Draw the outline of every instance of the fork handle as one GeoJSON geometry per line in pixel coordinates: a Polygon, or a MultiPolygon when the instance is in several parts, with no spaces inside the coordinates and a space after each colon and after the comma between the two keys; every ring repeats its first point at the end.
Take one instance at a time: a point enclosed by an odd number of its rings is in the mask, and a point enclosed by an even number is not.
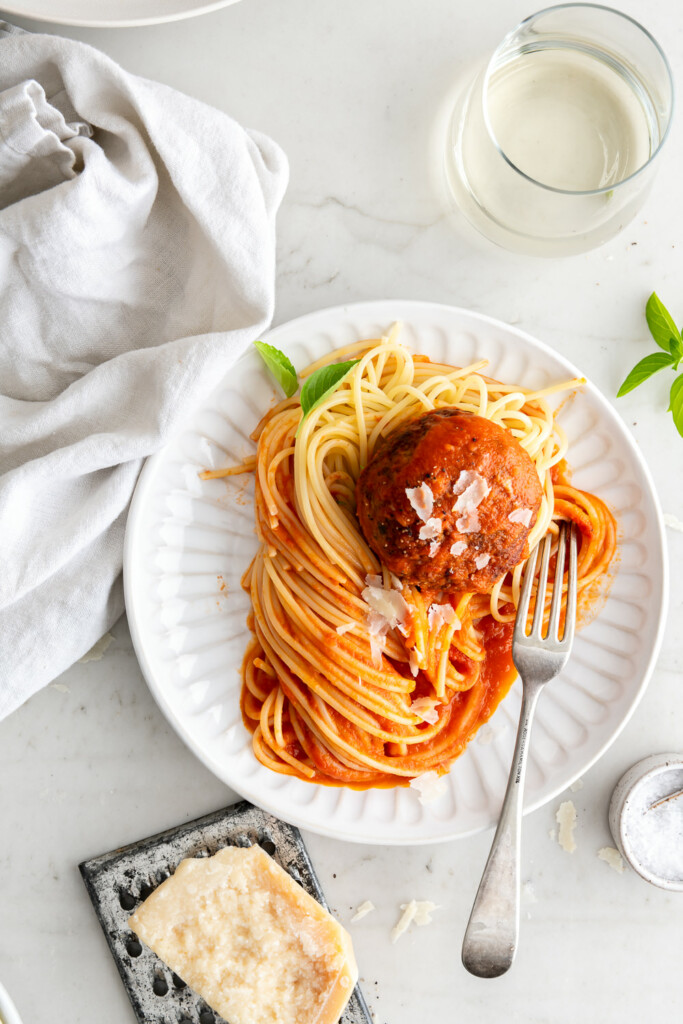
{"type": "Polygon", "coordinates": [[[526,771],[528,744],[533,716],[542,685],[527,684],[523,681],[522,705],[511,770],[498,825],[465,933],[462,950],[462,961],[467,970],[474,975],[487,978],[500,976],[509,969],[515,956],[518,939],[520,907],[520,847],[524,784],[526,771]]]}

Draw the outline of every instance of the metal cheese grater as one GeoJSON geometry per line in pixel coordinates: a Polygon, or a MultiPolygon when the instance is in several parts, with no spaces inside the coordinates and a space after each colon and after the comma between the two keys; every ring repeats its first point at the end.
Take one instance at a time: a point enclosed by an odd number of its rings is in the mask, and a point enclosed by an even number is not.
{"type": "MultiPolygon", "coordinates": [[[[127,925],[127,920],[139,904],[170,875],[183,858],[210,856],[225,845],[248,846],[257,843],[269,854],[313,897],[329,909],[298,829],[244,801],[115,851],[80,863],[80,871],[136,1015],[139,1024],[227,1024],[149,949],[143,945],[127,925]]],[[[371,1024],[371,1016],[360,989],[357,985],[339,1024],[371,1024]]]]}

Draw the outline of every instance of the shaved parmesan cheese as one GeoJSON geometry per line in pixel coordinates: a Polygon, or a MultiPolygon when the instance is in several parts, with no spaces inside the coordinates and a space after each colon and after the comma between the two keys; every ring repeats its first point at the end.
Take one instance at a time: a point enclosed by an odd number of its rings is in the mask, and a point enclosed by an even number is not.
{"type": "Polygon", "coordinates": [[[467,534],[478,532],[482,526],[476,509],[465,512],[456,522],[456,527],[459,532],[467,534]]]}
{"type": "Polygon", "coordinates": [[[437,724],[439,716],[436,708],[441,702],[432,698],[424,697],[419,698],[412,702],[409,710],[419,718],[429,724],[437,724]]]}
{"type": "Polygon", "coordinates": [[[617,849],[610,847],[604,847],[599,849],[597,854],[598,858],[606,862],[614,870],[619,873],[623,873],[625,865],[623,860],[617,849]]]}
{"type": "Polygon", "coordinates": [[[391,940],[393,944],[406,932],[414,919],[417,911],[416,901],[414,899],[408,904],[401,905],[402,914],[399,920],[392,930],[391,935],[391,940]]]}
{"type": "Polygon", "coordinates": [[[571,800],[561,803],[556,813],[556,820],[559,826],[558,842],[562,849],[569,853],[573,853],[576,848],[576,843],[574,837],[574,831],[577,819],[577,815],[575,806],[571,800]]]}
{"type": "Polygon", "coordinates": [[[429,552],[429,557],[434,558],[441,546],[440,540],[433,540],[430,545],[429,552]]]}
{"type": "Polygon", "coordinates": [[[365,583],[367,587],[383,588],[383,576],[378,574],[368,574],[365,578],[365,583]]]}
{"type": "Polygon", "coordinates": [[[466,541],[457,541],[450,547],[450,552],[454,557],[458,557],[464,553],[468,546],[466,541]]]}
{"type": "Polygon", "coordinates": [[[393,588],[399,591],[403,591],[403,584],[399,578],[392,572],[390,572],[390,576],[391,582],[393,588]]]}
{"type": "Polygon", "coordinates": [[[387,619],[382,615],[374,611],[370,611],[366,618],[366,623],[368,631],[371,637],[383,637],[387,632],[389,627],[387,619]]]}
{"type": "Polygon", "coordinates": [[[381,587],[369,586],[362,591],[362,597],[371,610],[385,619],[387,623],[387,628],[394,628],[400,623],[404,623],[409,611],[408,605],[402,595],[397,590],[385,590],[381,587]]]}
{"type": "MultiPolygon", "coordinates": [[[[419,927],[425,926],[432,923],[431,915],[439,906],[430,901],[414,901],[416,905],[416,911],[413,919],[415,924],[419,927]]],[[[402,910],[405,905],[401,905],[402,910]]]]}
{"type": "Polygon", "coordinates": [[[418,656],[415,650],[410,650],[409,655],[409,664],[411,673],[413,677],[417,676],[419,668],[419,661],[418,656]]]}
{"type": "Polygon", "coordinates": [[[458,496],[452,511],[461,513],[460,517],[456,522],[456,527],[460,533],[472,533],[480,530],[480,522],[477,509],[481,502],[490,492],[490,488],[485,478],[476,471],[462,470],[453,488],[453,493],[458,496]]]}
{"type": "Polygon", "coordinates": [[[424,926],[432,922],[431,914],[439,907],[430,901],[417,901],[413,899],[409,903],[400,905],[402,914],[398,922],[392,930],[391,940],[394,944],[408,929],[413,922],[418,926],[424,926]]]}
{"type": "Polygon", "coordinates": [[[357,907],[355,914],[351,917],[351,922],[355,922],[360,920],[376,909],[372,901],[366,900],[357,907]]]}
{"type": "Polygon", "coordinates": [[[417,791],[419,802],[424,805],[430,804],[434,802],[444,795],[447,790],[447,782],[436,773],[438,772],[431,770],[411,780],[410,784],[410,788],[417,791]]]}
{"type": "Polygon", "coordinates": [[[480,555],[476,556],[475,561],[475,565],[477,570],[481,570],[487,566],[490,560],[490,554],[485,553],[480,555]]]}
{"type": "Polygon", "coordinates": [[[431,518],[420,528],[418,536],[422,540],[433,540],[441,536],[443,529],[442,521],[437,518],[431,518]]]}
{"type": "Polygon", "coordinates": [[[376,667],[381,669],[383,667],[382,654],[385,648],[386,641],[383,636],[372,636],[371,634],[370,641],[371,653],[374,665],[376,667]]]}
{"type": "Polygon", "coordinates": [[[455,623],[455,628],[460,630],[461,624],[451,604],[447,603],[444,604],[432,604],[428,611],[428,624],[430,630],[440,629],[442,625],[455,623]]]}
{"type": "Polygon", "coordinates": [[[347,622],[337,627],[336,630],[337,634],[341,636],[348,632],[354,628],[355,623],[351,622],[347,622]]]}
{"type": "Polygon", "coordinates": [[[406,488],[405,493],[412,507],[420,519],[424,522],[428,520],[432,513],[434,502],[434,497],[430,487],[424,481],[419,487],[413,488],[406,488]]]}
{"type": "Polygon", "coordinates": [[[520,508],[513,510],[508,516],[508,520],[512,523],[519,523],[525,527],[529,527],[533,514],[533,510],[526,508],[520,508]]]}

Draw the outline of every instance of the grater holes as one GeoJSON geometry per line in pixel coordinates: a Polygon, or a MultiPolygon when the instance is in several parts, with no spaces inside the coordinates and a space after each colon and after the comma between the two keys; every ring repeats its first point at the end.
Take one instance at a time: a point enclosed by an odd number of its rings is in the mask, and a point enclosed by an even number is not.
{"type": "Polygon", "coordinates": [[[160,971],[157,971],[155,975],[152,987],[154,994],[161,997],[166,996],[169,990],[169,986],[167,980],[160,971]]]}
{"type": "Polygon", "coordinates": [[[186,983],[176,974],[172,972],[172,980],[173,984],[176,989],[181,990],[187,987],[186,983]]]}
{"type": "Polygon", "coordinates": [[[252,840],[244,833],[240,833],[235,837],[233,845],[243,848],[247,848],[252,846],[252,840]]]}
{"type": "Polygon", "coordinates": [[[276,850],[276,845],[271,836],[268,832],[263,831],[259,835],[258,841],[260,846],[268,855],[273,856],[276,850]]]}
{"type": "Polygon", "coordinates": [[[215,1024],[215,1017],[213,1013],[207,1006],[199,1009],[199,1017],[198,1015],[199,1024],[215,1024]]]}
{"type": "Polygon", "coordinates": [[[133,935],[128,938],[126,945],[126,950],[130,957],[135,958],[139,957],[142,952],[142,946],[139,940],[133,935]]]}
{"type": "Polygon", "coordinates": [[[146,900],[152,893],[154,890],[155,886],[149,882],[144,882],[140,888],[140,892],[139,896],[142,901],[146,900]]]}
{"type": "Polygon", "coordinates": [[[122,909],[126,911],[132,911],[136,904],[137,900],[130,892],[122,888],[119,892],[119,903],[122,909]]]}

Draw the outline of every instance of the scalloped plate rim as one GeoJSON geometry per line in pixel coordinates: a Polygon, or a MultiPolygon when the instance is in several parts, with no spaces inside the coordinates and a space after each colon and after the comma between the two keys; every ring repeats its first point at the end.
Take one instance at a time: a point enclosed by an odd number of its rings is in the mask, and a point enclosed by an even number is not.
{"type": "MultiPolygon", "coordinates": [[[[488,315],[447,304],[418,300],[381,299],[342,304],[309,312],[271,328],[262,339],[275,344],[279,333],[288,333],[320,318],[335,320],[354,314],[367,314],[366,319],[410,322],[410,312],[433,312],[462,318],[483,326],[488,325],[518,338],[527,347],[538,350],[572,375],[586,378],[584,389],[592,395],[601,411],[616,428],[642,474],[656,514],[654,523],[658,560],[655,571],[661,574],[661,588],[653,592],[652,599],[658,599],[657,625],[640,682],[634,689],[629,706],[600,748],[576,770],[561,778],[561,782],[524,806],[524,813],[528,814],[555,799],[591,768],[616,740],[636,709],[650,681],[661,645],[666,621],[669,578],[665,531],[658,497],[651,474],[643,456],[622,420],[599,389],[569,360],[548,345],[516,327],[488,315]],[[387,308],[400,315],[383,316],[374,310],[387,308]]],[[[225,385],[227,374],[174,438],[162,449],[147,459],[138,480],[129,511],[124,544],[124,594],[132,641],[144,677],[157,704],[176,732],[208,770],[241,796],[279,817],[283,817],[275,791],[272,799],[250,785],[250,780],[237,780],[221,769],[189,732],[167,701],[146,651],[144,632],[137,618],[135,595],[136,574],[132,554],[146,493],[167,450],[225,385]]],[[[470,828],[441,831],[442,822],[427,818],[422,822],[425,834],[417,836],[409,831],[388,836],[374,832],[363,821],[360,835],[353,835],[356,821],[343,828],[313,819],[307,814],[288,809],[285,818],[289,823],[326,837],[352,842],[389,846],[423,845],[468,837],[492,827],[491,822],[470,828]],[[430,832],[430,825],[440,829],[430,832]]]]}

